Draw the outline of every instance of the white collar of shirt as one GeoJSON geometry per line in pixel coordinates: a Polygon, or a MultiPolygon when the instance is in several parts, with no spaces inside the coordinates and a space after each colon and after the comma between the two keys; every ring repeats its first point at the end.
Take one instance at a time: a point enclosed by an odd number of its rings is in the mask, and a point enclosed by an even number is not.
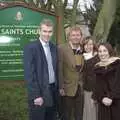
{"type": "Polygon", "coordinates": [[[47,43],[42,40],[39,38],[40,41],[44,50],[46,57],[48,53],[48,48],[50,51],[50,48],[45,46],[48,45],[49,47],[49,42],[47,42],[47,43]]]}
{"type": "Polygon", "coordinates": [[[45,47],[46,44],[49,45],[49,42],[44,42],[43,39],[42,41],[40,37],[39,39],[43,47],[45,47]]]}
{"type": "Polygon", "coordinates": [[[69,43],[72,49],[75,49],[78,51],[79,50],[81,50],[80,46],[77,48],[78,49],[74,48],[72,42],[70,40],[69,43]]]}

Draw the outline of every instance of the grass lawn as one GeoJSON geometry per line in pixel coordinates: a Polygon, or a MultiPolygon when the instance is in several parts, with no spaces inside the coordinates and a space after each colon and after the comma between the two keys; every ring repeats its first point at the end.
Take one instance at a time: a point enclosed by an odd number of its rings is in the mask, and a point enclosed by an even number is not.
{"type": "Polygon", "coordinates": [[[0,120],[28,120],[28,115],[27,100],[26,87],[24,81],[17,81],[7,80],[5,81],[0,81],[0,120]]]}

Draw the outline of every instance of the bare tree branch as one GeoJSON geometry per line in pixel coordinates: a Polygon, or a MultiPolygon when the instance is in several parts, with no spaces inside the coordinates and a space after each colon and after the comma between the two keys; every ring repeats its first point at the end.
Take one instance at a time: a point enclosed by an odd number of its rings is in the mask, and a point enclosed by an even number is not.
{"type": "Polygon", "coordinates": [[[73,8],[72,15],[71,25],[74,25],[76,22],[77,10],[77,8],[79,0],[74,0],[73,8]]]}
{"type": "Polygon", "coordinates": [[[46,3],[46,8],[47,10],[51,10],[53,2],[52,4],[52,0],[48,0],[47,5],[46,3]]]}
{"type": "Polygon", "coordinates": [[[68,1],[69,0],[64,0],[64,10],[66,8],[68,1]]]}

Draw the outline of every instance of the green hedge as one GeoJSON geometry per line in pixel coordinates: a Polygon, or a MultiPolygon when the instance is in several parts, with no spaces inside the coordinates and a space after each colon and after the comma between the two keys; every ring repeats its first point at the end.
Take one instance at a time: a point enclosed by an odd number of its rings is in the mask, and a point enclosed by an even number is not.
{"type": "Polygon", "coordinates": [[[28,120],[28,111],[27,100],[26,87],[24,82],[22,81],[14,81],[8,80],[10,81],[0,81],[0,120],[28,120]]]}

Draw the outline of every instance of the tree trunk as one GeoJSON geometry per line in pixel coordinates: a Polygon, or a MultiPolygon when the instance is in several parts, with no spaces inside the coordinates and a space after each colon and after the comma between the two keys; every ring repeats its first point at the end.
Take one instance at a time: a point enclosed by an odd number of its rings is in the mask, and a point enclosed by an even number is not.
{"type": "Polygon", "coordinates": [[[93,35],[96,39],[96,41],[100,42],[104,42],[106,41],[109,34],[110,29],[115,18],[116,8],[116,4],[117,0],[104,0],[104,4],[103,2],[102,8],[99,14],[96,25],[94,29],[94,31],[93,35]]]}
{"type": "Polygon", "coordinates": [[[64,5],[62,1],[63,0],[58,0],[58,1],[55,6],[55,10],[57,17],[58,15],[58,20],[57,18],[58,22],[57,27],[58,31],[57,36],[57,44],[60,44],[65,42],[65,38],[64,25],[64,5]]]}

